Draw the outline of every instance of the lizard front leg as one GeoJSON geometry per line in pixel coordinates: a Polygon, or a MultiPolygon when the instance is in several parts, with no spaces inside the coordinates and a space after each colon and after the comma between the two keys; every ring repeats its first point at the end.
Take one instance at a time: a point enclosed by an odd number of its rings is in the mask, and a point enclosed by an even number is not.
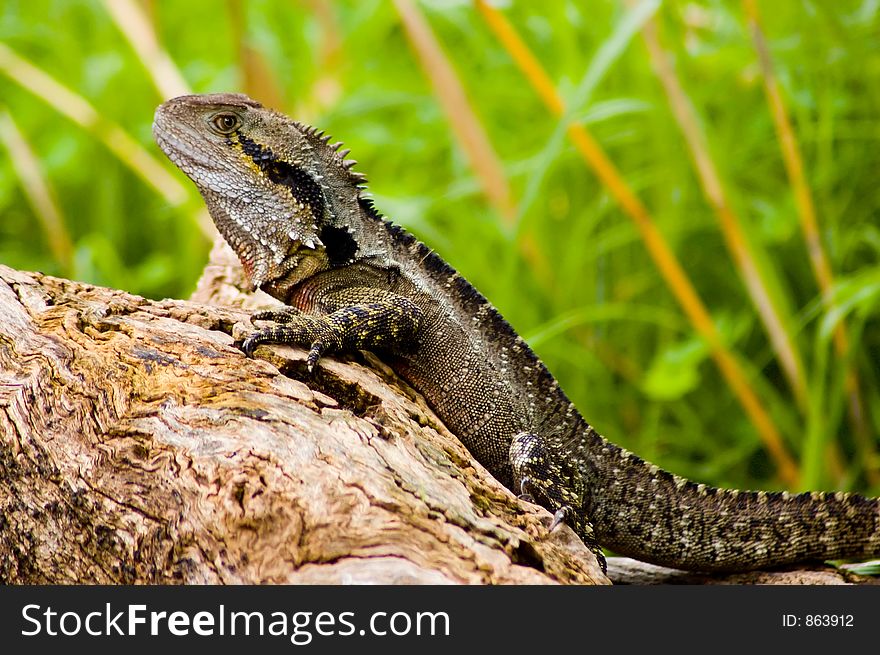
{"type": "Polygon", "coordinates": [[[606,572],[606,563],[604,555],[595,537],[592,525],[582,510],[581,490],[573,486],[572,481],[579,479],[569,471],[563,471],[561,466],[566,460],[557,456],[552,456],[540,436],[528,432],[516,434],[510,444],[509,457],[514,479],[514,488],[519,490],[523,498],[541,505],[555,513],[549,529],[551,531],[564,522],[569,525],[596,557],[603,571],[606,572]]]}
{"type": "Polygon", "coordinates": [[[320,305],[328,313],[318,316],[303,314],[292,308],[256,312],[251,320],[272,320],[281,324],[258,330],[244,339],[241,348],[249,356],[258,345],[264,343],[292,344],[309,349],[307,365],[310,372],[322,355],[329,352],[351,352],[357,350],[374,350],[401,354],[413,348],[423,320],[423,313],[415,304],[403,297],[387,291],[364,287],[355,287],[328,293],[321,298],[320,305]]]}

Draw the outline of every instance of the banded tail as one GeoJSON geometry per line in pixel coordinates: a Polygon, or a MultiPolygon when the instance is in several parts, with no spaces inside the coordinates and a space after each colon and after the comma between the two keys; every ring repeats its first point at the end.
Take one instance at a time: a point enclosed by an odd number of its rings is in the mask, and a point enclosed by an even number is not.
{"type": "Polygon", "coordinates": [[[695,483],[667,472],[600,438],[602,442],[594,452],[594,469],[584,473],[590,479],[589,488],[598,490],[586,503],[599,543],[617,553],[661,565],[691,570],[718,571],[740,571],[797,563],[841,559],[867,559],[880,556],[880,499],[844,492],[808,492],[799,494],[721,489],[695,483]]]}

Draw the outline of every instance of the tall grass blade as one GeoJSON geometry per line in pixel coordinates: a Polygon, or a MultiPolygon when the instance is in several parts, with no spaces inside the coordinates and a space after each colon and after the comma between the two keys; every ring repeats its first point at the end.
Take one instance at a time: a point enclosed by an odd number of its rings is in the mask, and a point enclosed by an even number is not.
{"type": "Polygon", "coordinates": [[[0,43],[0,71],[15,82],[41,99],[58,112],[79,125],[98,139],[124,164],[162,196],[169,204],[177,206],[184,204],[189,196],[182,184],[166,170],[164,166],[118,125],[104,117],[81,96],[72,91],[43,71],[21,57],[5,44],[0,43]]]}
{"type": "Polygon", "coordinates": [[[445,112],[450,127],[456,135],[458,142],[465,151],[481,183],[484,193],[498,212],[508,223],[512,223],[516,215],[516,208],[506,176],[501,165],[452,65],[440,45],[427,22],[413,2],[409,0],[393,0],[410,42],[445,112]]]}
{"type": "Polygon", "coordinates": [[[104,0],[103,4],[114,22],[137,54],[163,99],[167,99],[191,93],[190,87],[168,54],[160,45],[150,20],[138,2],[134,0],[104,0]]]}
{"type": "Polygon", "coordinates": [[[726,244],[768,335],[799,407],[804,411],[808,405],[807,385],[803,362],[793,337],[790,318],[783,317],[783,310],[775,303],[762,270],[756,261],[744,229],[728,198],[717,167],[710,153],[706,137],[699,125],[695,110],[687,95],[660,42],[656,20],[652,19],[645,23],[642,32],[653,70],[661,82],[673,113],[687,144],[705,197],[716,214],[726,244]]]}
{"type": "Polygon", "coordinates": [[[341,37],[342,30],[337,13],[337,9],[334,5],[323,0],[304,0],[304,4],[312,11],[319,28],[319,40],[316,67],[316,76],[309,94],[311,114],[316,114],[323,109],[334,105],[341,97],[343,91],[340,75],[345,57],[345,51],[341,37]]]}
{"type": "Polygon", "coordinates": [[[622,55],[640,28],[656,11],[660,5],[658,0],[644,0],[631,12],[625,15],[609,37],[604,40],[593,57],[572,97],[567,104],[560,100],[553,103],[553,108],[559,110],[560,121],[550,140],[538,158],[538,163],[529,177],[529,182],[519,208],[520,217],[524,216],[531,205],[539,196],[541,187],[552,163],[559,155],[566,135],[569,131],[575,115],[582,114],[593,92],[614,64],[622,55]]]}
{"type": "MultiPolygon", "coordinates": [[[[664,280],[697,332],[706,340],[717,366],[756,429],[782,480],[791,487],[797,486],[799,476],[798,467],[788,451],[774,422],[753,390],[739,363],[724,343],[716,325],[668,243],[656,227],[654,219],[583,124],[571,121],[567,127],[567,133],[585,161],[635,224],[647,249],[664,280]]],[[[536,90],[551,113],[558,116],[565,114],[565,105],[546,72],[516,31],[499,11],[483,0],[476,0],[476,4],[485,21],[536,90]]]]}
{"type": "Polygon", "coordinates": [[[0,106],[0,140],[9,153],[12,167],[19,179],[27,199],[39,221],[55,261],[59,263],[63,275],[70,277],[73,273],[73,246],[64,218],[48,180],[44,176],[38,159],[9,112],[0,106]]]}
{"type": "MultiPolygon", "coordinates": [[[[469,160],[480,181],[484,194],[509,228],[515,225],[517,214],[517,207],[501,163],[490,142],[485,130],[480,122],[452,65],[426,20],[411,0],[393,0],[409,39],[447,117],[447,121],[469,160]]],[[[518,241],[520,250],[541,283],[546,289],[552,286],[552,272],[541,251],[531,237],[526,236],[518,241]]]]}
{"type": "Polygon", "coordinates": [[[270,66],[261,52],[252,46],[247,37],[247,14],[244,0],[227,0],[227,6],[230,16],[230,22],[238,54],[238,69],[241,91],[259,100],[266,105],[280,109],[286,105],[283,90],[270,66]]]}
{"type": "MultiPolygon", "coordinates": [[[[762,28],[756,0],[743,0],[743,5],[749,25],[763,80],[765,92],[782,154],[785,167],[795,198],[801,229],[811,266],[827,311],[832,313],[835,309],[833,296],[834,276],[820,233],[818,220],[797,137],[792,127],[782,92],[775,71],[772,58],[762,28]]],[[[849,418],[864,461],[868,462],[876,460],[876,449],[865,413],[858,375],[854,366],[848,366],[845,379],[849,418]]],[[[835,328],[833,336],[834,347],[839,358],[846,359],[850,351],[850,341],[845,321],[840,321],[835,328]]],[[[870,481],[874,484],[880,483],[880,470],[869,467],[867,471],[870,481]]]]}

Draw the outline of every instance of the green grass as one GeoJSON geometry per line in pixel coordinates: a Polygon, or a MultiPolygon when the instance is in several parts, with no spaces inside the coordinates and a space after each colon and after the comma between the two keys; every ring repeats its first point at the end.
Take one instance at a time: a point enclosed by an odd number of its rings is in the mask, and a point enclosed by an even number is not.
{"type": "MultiPolygon", "coordinates": [[[[678,473],[717,484],[779,489],[780,483],[757,433],[647,254],[635,228],[588,168],[470,3],[434,0],[419,5],[458,72],[472,105],[504,167],[520,209],[516,229],[510,229],[488,203],[411,48],[392,2],[333,2],[339,51],[327,61],[328,40],[311,2],[247,2],[240,22],[232,19],[234,3],[155,1],[153,19],[160,41],[195,92],[245,89],[240,41],[259,54],[286,111],[322,127],[351,146],[380,209],[418,235],[473,282],[535,347],[587,418],[611,439],[678,473]],[[552,267],[551,280],[542,280],[524,259],[516,241],[529,238],[552,267]]],[[[657,12],[662,38],[697,114],[729,195],[780,301],[793,318],[794,342],[805,362],[810,407],[800,411],[704,197],[688,151],[638,32],[629,30],[623,2],[506,3],[501,9],[548,71],[575,119],[583,120],[652,213],[800,465],[804,485],[880,493],[877,455],[880,422],[880,94],[880,5],[865,2],[764,2],[763,25],[801,151],[827,254],[836,277],[837,310],[829,313],[820,301],[742,8],[738,2],[665,3],[657,12]],[[859,378],[870,445],[867,450],[854,435],[848,416],[843,374],[851,363],[859,378]],[[833,325],[843,317],[853,346],[849,361],[842,361],[832,346],[833,325]]],[[[167,164],[192,197],[174,207],[89,133],[1,73],[0,100],[26,137],[58,199],[75,251],[71,270],[55,261],[6,150],[0,149],[0,262],[17,268],[42,270],[157,298],[188,296],[207,257],[208,245],[193,219],[201,203],[193,186],[167,164]]],[[[148,72],[99,1],[6,0],[0,9],[0,41],[80,95],[159,158],[150,136],[152,112],[161,99],[148,72]]]]}

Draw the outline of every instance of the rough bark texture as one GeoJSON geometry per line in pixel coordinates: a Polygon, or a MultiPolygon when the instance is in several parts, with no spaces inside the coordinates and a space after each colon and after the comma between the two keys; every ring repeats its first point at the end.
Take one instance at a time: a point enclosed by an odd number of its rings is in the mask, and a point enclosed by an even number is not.
{"type": "MultiPolygon", "coordinates": [[[[589,550],[566,528],[545,532],[551,517],[542,509],[520,501],[482,469],[414,392],[372,357],[324,359],[313,376],[305,371],[303,351],[279,346],[260,350],[261,359],[247,359],[232,342],[248,325],[246,308],[271,306],[268,296],[241,293],[242,276],[233,255],[219,242],[192,301],[151,301],[123,292],[0,267],[0,583],[607,583],[589,550]]],[[[612,558],[608,572],[615,581],[640,583],[718,581],[719,577],[691,576],[612,558]]],[[[820,577],[776,579],[753,573],[729,582],[829,582],[825,572],[820,577]]]]}
{"type": "Polygon", "coordinates": [[[355,361],[324,360],[313,377],[305,373],[303,352],[280,347],[264,350],[271,361],[245,358],[233,345],[232,327],[247,320],[244,312],[181,301],[153,302],[121,292],[0,267],[0,583],[347,583],[606,583],[592,556],[567,529],[546,536],[547,512],[519,501],[484,471],[415,394],[392,377],[355,361]]]}

